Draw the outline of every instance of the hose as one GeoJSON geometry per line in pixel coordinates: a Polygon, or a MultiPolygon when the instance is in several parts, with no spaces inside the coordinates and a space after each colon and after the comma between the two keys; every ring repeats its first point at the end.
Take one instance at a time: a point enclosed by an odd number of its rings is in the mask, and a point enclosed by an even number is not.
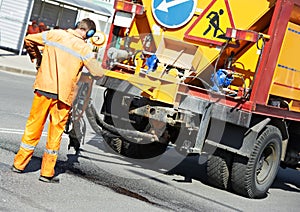
{"type": "Polygon", "coordinates": [[[117,128],[112,125],[106,123],[100,118],[93,105],[93,104],[90,103],[86,109],[86,115],[89,122],[94,131],[98,134],[102,136],[106,133],[104,132],[103,132],[102,128],[116,135],[122,136],[123,137],[127,140],[131,140],[140,141],[140,137],[144,141],[149,141],[154,142],[159,141],[158,137],[155,135],[137,131],[133,130],[129,130],[117,128]],[[139,139],[134,139],[134,138],[138,138],[139,139]]]}

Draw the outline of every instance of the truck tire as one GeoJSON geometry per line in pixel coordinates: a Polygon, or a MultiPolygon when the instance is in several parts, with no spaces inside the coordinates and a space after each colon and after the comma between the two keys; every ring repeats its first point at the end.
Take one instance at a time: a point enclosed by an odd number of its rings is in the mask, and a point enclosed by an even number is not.
{"type": "Polygon", "coordinates": [[[107,132],[102,134],[104,135],[102,135],[105,142],[114,152],[121,154],[122,140],[120,137],[112,135],[112,134],[106,131],[104,132],[107,132]]]}
{"type": "Polygon", "coordinates": [[[211,185],[216,187],[222,189],[226,190],[229,189],[230,169],[231,168],[232,156],[230,153],[220,149],[218,149],[208,158],[207,165],[207,173],[208,181],[211,185]]]}
{"type": "MultiPolygon", "coordinates": [[[[104,141],[116,152],[124,156],[134,159],[147,159],[154,158],[161,155],[166,151],[167,145],[162,143],[156,142],[145,144],[136,143],[133,141],[129,141],[122,137],[114,135],[110,137],[104,137],[104,141]]],[[[104,115],[104,121],[111,125],[116,125],[116,127],[125,128],[125,130],[127,125],[132,125],[127,121],[121,119],[117,119],[113,120],[110,115],[111,114],[117,113],[116,115],[120,117],[123,115],[128,113],[129,108],[120,107],[124,94],[120,92],[109,89],[107,89],[105,93],[105,101],[103,105],[102,111],[109,115],[104,115]]],[[[137,131],[146,132],[149,125],[148,121],[143,118],[134,117],[134,121],[137,123],[133,126],[137,131]]]]}
{"type": "Polygon", "coordinates": [[[278,128],[273,126],[267,125],[256,141],[253,149],[250,155],[249,159],[241,156],[235,156],[232,167],[231,179],[232,189],[237,193],[244,196],[251,198],[261,198],[266,196],[266,193],[273,182],[277,174],[279,167],[280,163],[280,159],[282,144],[282,138],[281,133],[278,128]]]}
{"type": "Polygon", "coordinates": [[[168,145],[167,144],[163,144],[158,142],[154,142],[146,144],[139,144],[129,141],[123,140],[122,151],[121,149],[121,154],[127,157],[134,159],[155,159],[153,158],[159,159],[162,154],[166,151],[168,145]]]}

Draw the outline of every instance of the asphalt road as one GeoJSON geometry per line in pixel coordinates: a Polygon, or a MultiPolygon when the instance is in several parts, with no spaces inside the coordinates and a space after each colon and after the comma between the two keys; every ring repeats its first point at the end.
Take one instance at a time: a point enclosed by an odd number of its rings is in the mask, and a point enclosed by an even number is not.
{"type": "MultiPolygon", "coordinates": [[[[229,192],[213,188],[207,184],[205,172],[205,157],[193,156],[185,158],[177,154],[171,146],[162,157],[154,161],[142,160],[132,160],[113,153],[104,143],[102,138],[94,133],[89,126],[84,144],[79,155],[75,155],[73,150],[67,150],[68,136],[64,135],[56,169],[58,176],[61,180],[60,184],[51,185],[38,182],[39,171],[46,135],[46,130],[25,173],[20,175],[11,172],[10,167],[18,147],[29,111],[33,95],[32,90],[33,77],[0,72],[0,191],[0,211],[81,211],[85,210],[94,211],[298,211],[300,207],[300,171],[288,169],[280,169],[278,175],[267,196],[262,199],[248,199],[229,192]]],[[[101,105],[102,90],[96,87],[93,91],[93,97],[97,106],[101,105]]]]}

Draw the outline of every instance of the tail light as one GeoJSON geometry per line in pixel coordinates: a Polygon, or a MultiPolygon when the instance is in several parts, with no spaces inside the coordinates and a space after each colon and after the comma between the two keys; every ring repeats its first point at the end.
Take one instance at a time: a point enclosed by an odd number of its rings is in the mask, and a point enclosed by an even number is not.
{"type": "Polygon", "coordinates": [[[135,4],[129,1],[123,0],[116,0],[114,5],[114,9],[117,10],[133,13],[140,15],[143,14],[144,10],[144,9],[143,5],[137,4],[135,4]]]}
{"type": "Polygon", "coordinates": [[[253,42],[257,42],[260,37],[260,34],[257,32],[249,30],[242,30],[230,28],[227,28],[226,35],[226,37],[231,38],[233,38],[237,40],[241,40],[253,42]]]}

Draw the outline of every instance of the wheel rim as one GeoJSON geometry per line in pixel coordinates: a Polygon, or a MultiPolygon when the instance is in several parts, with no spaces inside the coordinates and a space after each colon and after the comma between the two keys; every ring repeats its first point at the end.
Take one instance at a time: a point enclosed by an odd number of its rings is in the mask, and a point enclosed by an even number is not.
{"type": "Polygon", "coordinates": [[[273,143],[269,143],[264,149],[258,161],[256,169],[256,180],[258,184],[263,184],[266,182],[268,182],[268,177],[269,177],[271,172],[273,171],[275,166],[277,153],[273,143]]]}

